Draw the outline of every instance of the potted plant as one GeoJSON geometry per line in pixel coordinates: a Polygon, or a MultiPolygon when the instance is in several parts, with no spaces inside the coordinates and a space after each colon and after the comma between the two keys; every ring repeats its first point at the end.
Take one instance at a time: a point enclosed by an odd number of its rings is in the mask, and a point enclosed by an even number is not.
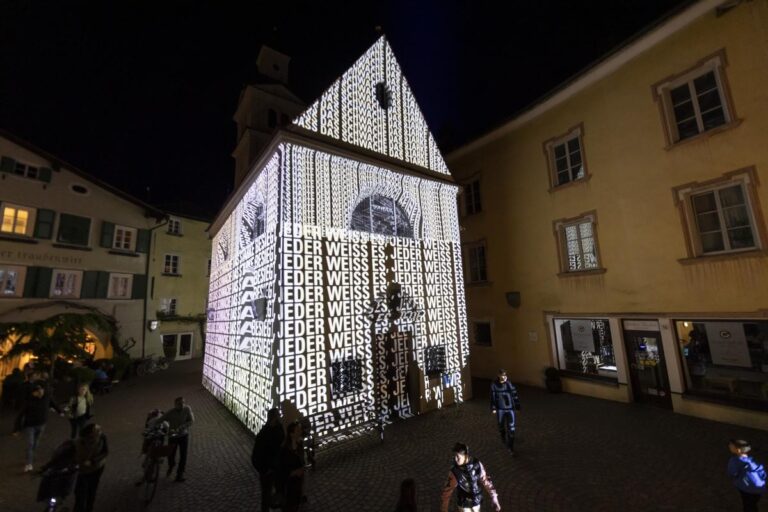
{"type": "Polygon", "coordinates": [[[562,383],[560,378],[560,374],[559,370],[553,367],[549,367],[545,369],[545,382],[547,390],[552,393],[558,393],[562,392],[562,383]]]}

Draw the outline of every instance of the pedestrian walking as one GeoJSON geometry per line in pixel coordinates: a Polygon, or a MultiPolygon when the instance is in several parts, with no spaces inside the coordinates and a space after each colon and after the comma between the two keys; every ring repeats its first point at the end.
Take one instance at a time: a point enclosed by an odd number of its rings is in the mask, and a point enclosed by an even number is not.
{"type": "Polygon", "coordinates": [[[491,411],[496,417],[500,434],[508,449],[514,454],[514,443],[516,427],[516,420],[515,411],[520,411],[520,402],[518,392],[516,387],[508,381],[508,377],[505,369],[500,369],[497,378],[491,385],[490,400],[491,411]]]}
{"type": "Polygon", "coordinates": [[[766,471],[764,465],[756,462],[749,454],[751,450],[750,442],[734,439],[729,442],[729,449],[732,454],[727,466],[727,472],[741,496],[744,512],[757,512],[759,499],[766,490],[766,471]]]}
{"type": "Polygon", "coordinates": [[[400,494],[395,512],[417,512],[417,508],[416,485],[414,479],[410,478],[402,480],[400,487],[400,494]]]}
{"type": "Polygon", "coordinates": [[[68,400],[66,408],[68,414],[71,427],[70,439],[76,439],[80,430],[92,417],[93,404],[94,400],[89,388],[88,384],[80,384],[77,389],[75,394],[68,400]]]}
{"type": "Polygon", "coordinates": [[[185,482],[184,474],[186,467],[188,455],[189,437],[189,428],[194,422],[194,416],[190,406],[186,405],[183,397],[177,397],[174,402],[174,407],[162,415],[157,421],[161,423],[164,421],[168,422],[170,428],[169,445],[174,446],[169,459],[169,465],[166,476],[170,476],[176,464],[176,452],[179,451],[179,462],[175,480],[177,482],[185,482]]]}
{"type": "Polygon", "coordinates": [[[277,407],[268,411],[267,420],[256,436],[251,458],[252,464],[259,474],[259,478],[261,490],[261,512],[268,512],[272,502],[275,483],[275,478],[279,463],[281,448],[285,438],[280,411],[277,407]]]}
{"type": "Polygon", "coordinates": [[[304,461],[304,450],[301,442],[303,435],[301,424],[296,420],[287,427],[287,436],[280,455],[277,479],[277,485],[282,497],[282,512],[298,512],[303,497],[304,461]]]}
{"type": "Polygon", "coordinates": [[[501,509],[497,493],[482,463],[477,459],[469,455],[467,444],[457,442],[453,449],[454,457],[454,462],[448,476],[448,480],[442,492],[441,512],[448,512],[450,499],[455,489],[457,496],[457,512],[480,512],[482,500],[482,486],[486,489],[492,501],[494,511],[499,512],[501,509]]]}
{"type": "Polygon", "coordinates": [[[30,394],[26,399],[21,411],[17,417],[14,426],[14,435],[18,435],[23,431],[27,442],[26,457],[26,464],[24,467],[24,472],[32,471],[34,467],[34,454],[47,422],[49,409],[54,409],[60,416],[64,416],[63,412],[56,404],[51,397],[50,393],[40,384],[35,384],[32,388],[30,394]]]}
{"type": "Polygon", "coordinates": [[[2,386],[2,404],[3,408],[7,408],[15,410],[20,404],[18,400],[24,381],[24,376],[21,370],[16,367],[9,376],[8,374],[3,381],[2,386]]]}

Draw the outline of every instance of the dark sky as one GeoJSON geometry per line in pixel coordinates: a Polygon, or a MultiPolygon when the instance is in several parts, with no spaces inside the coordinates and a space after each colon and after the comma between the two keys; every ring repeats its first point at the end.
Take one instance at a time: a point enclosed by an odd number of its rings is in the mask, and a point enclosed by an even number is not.
{"type": "Polygon", "coordinates": [[[0,0],[0,126],[90,173],[142,199],[200,215],[213,215],[231,190],[234,163],[230,155],[235,143],[234,113],[241,88],[253,76],[259,47],[265,43],[291,56],[291,89],[309,104],[376,39],[375,26],[382,25],[430,125],[444,151],[465,142],[503,121],[643,28],[688,0],[604,0],[468,1],[436,0],[272,2],[198,1],[139,1],[0,0]]]}

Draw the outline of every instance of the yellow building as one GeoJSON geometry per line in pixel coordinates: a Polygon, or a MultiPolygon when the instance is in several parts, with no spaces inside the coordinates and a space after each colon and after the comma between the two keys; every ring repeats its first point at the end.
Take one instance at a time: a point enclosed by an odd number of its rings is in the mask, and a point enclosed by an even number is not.
{"type": "Polygon", "coordinates": [[[153,230],[151,240],[147,310],[146,355],[163,356],[179,360],[202,356],[205,329],[206,306],[210,266],[211,243],[207,231],[209,221],[170,213],[166,222],[153,230]]]}
{"type": "MultiPolygon", "coordinates": [[[[8,133],[0,132],[0,212],[2,216],[0,227],[0,322],[32,321],[44,319],[60,313],[79,313],[95,311],[116,318],[120,343],[133,339],[135,343],[128,349],[131,356],[140,357],[143,342],[147,277],[147,257],[150,241],[150,230],[164,215],[161,211],[120,191],[24,141],[8,133]]],[[[104,339],[105,333],[91,332],[90,336],[103,342],[91,345],[95,358],[112,357],[111,340],[104,339]]],[[[24,362],[9,360],[0,365],[0,378],[14,366],[24,362]]]]}
{"type": "Polygon", "coordinates": [[[768,205],[768,60],[768,1],[730,2],[703,0],[674,15],[611,54],[520,115],[447,156],[454,175],[465,185],[461,199],[464,254],[474,375],[490,378],[503,365],[517,382],[542,386],[545,366],[558,368],[565,391],[620,401],[648,402],[689,414],[768,430],[768,239],[762,205],[768,205]]]}

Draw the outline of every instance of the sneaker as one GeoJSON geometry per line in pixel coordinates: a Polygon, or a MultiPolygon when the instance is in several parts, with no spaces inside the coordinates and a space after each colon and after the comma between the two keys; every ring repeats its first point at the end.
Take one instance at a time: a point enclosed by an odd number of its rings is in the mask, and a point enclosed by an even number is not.
{"type": "Polygon", "coordinates": [[[34,469],[32,464],[26,464],[24,467],[24,471],[25,473],[33,471],[33,469],[34,469]]]}

